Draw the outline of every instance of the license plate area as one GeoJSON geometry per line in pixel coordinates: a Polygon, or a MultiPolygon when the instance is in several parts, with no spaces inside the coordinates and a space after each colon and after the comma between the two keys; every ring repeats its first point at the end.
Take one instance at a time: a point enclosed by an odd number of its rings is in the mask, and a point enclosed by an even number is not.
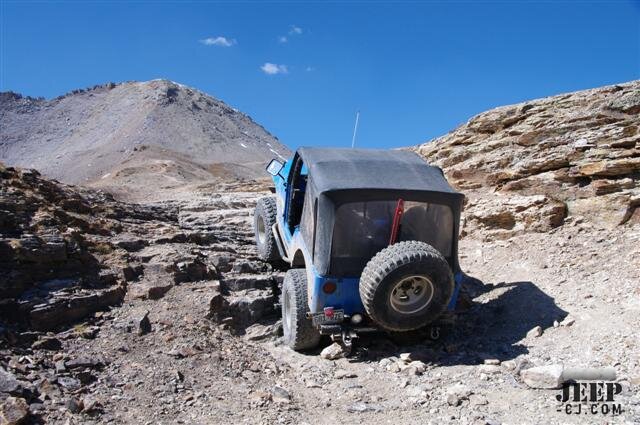
{"type": "Polygon", "coordinates": [[[333,310],[333,314],[330,316],[326,315],[325,312],[315,313],[311,315],[313,325],[316,326],[331,324],[341,323],[344,319],[344,310],[333,310]]]}

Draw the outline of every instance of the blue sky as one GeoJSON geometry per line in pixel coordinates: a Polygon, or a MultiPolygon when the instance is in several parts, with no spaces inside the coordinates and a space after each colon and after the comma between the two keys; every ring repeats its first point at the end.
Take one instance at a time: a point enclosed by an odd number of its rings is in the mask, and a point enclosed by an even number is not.
{"type": "Polygon", "coordinates": [[[155,1],[17,2],[1,0],[0,91],[10,90],[33,96],[55,97],[73,89],[111,81],[169,79],[203,90],[250,115],[290,147],[301,145],[350,146],[356,110],[361,110],[357,144],[363,147],[392,147],[413,145],[444,134],[477,113],[493,107],[535,98],[640,78],[640,1],[521,1],[291,2],[177,2],[155,1]]]}

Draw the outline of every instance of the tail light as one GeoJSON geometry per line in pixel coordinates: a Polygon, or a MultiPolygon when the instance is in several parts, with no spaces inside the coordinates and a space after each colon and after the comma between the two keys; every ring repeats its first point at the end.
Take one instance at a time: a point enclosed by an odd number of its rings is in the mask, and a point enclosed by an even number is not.
{"type": "Polygon", "coordinates": [[[335,292],[337,288],[337,286],[335,282],[331,281],[328,281],[324,283],[322,287],[323,292],[327,294],[331,294],[335,292]]]}

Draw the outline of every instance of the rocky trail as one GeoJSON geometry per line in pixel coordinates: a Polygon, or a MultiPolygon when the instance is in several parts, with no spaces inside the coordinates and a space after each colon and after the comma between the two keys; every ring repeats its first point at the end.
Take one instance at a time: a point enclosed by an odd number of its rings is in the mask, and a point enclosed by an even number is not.
{"type": "MultiPolygon", "coordinates": [[[[154,161],[166,154],[152,149],[119,152],[141,158],[143,173],[120,170],[113,182],[88,189],[48,180],[37,172],[0,165],[0,424],[54,423],[175,424],[243,423],[502,424],[576,423],[640,423],[640,229],[638,192],[640,188],[640,83],[636,81],[498,108],[479,115],[453,132],[414,149],[437,166],[466,197],[459,246],[461,268],[469,277],[451,324],[434,341],[426,331],[404,338],[379,334],[360,338],[348,358],[327,339],[316,352],[296,353],[282,345],[279,294],[285,271],[257,259],[252,230],[252,211],[258,198],[269,194],[262,180],[221,180],[208,172],[193,179],[179,170],[178,179],[154,161]],[[556,398],[566,369],[613,367],[620,390],[614,400],[620,411],[568,413],[556,398]],[[99,187],[140,203],[123,203],[99,187]],[[174,180],[159,183],[158,175],[174,180]]],[[[194,96],[208,106],[193,116],[227,123],[230,131],[223,144],[244,140],[241,129],[254,125],[232,110],[183,87],[167,92],[167,81],[98,88],[77,94],[83,101],[151,87],[153,96],[144,99],[158,112],[191,105],[194,96]]],[[[73,98],[44,102],[5,95],[11,106],[4,114],[27,119],[31,107],[67,111],[73,98]]],[[[254,128],[255,144],[271,137],[254,128]]],[[[20,148],[17,135],[10,148],[20,148]]],[[[72,132],[73,140],[86,140],[72,132]]]]}
{"type": "MultiPolygon", "coordinates": [[[[360,339],[351,357],[326,360],[316,352],[298,354],[280,345],[278,290],[284,272],[257,260],[251,226],[253,204],[265,192],[242,192],[232,185],[227,192],[206,194],[193,192],[187,199],[172,200],[136,208],[149,214],[128,230],[126,214],[118,220],[123,227],[105,240],[96,253],[103,272],[125,294],[110,307],[93,304],[95,310],[80,319],[74,315],[73,300],[57,312],[60,325],[36,332],[15,321],[5,322],[2,329],[0,385],[5,401],[2,414],[9,423],[29,422],[64,423],[420,423],[466,423],[473,424],[602,422],[602,416],[576,417],[556,412],[555,390],[534,389],[524,382],[520,372],[537,365],[614,366],[624,390],[617,400],[626,409],[622,416],[607,418],[616,423],[634,423],[639,420],[640,348],[637,337],[639,270],[632,265],[639,254],[640,231],[632,226],[602,231],[585,222],[572,221],[548,234],[524,233],[505,240],[485,241],[467,236],[460,241],[462,269],[481,280],[466,288],[469,303],[460,306],[456,322],[437,342],[423,336],[404,342],[380,334],[360,339]]],[[[42,187],[44,180],[25,172],[20,176],[7,169],[16,182],[30,181],[25,187],[42,187]]],[[[89,287],[75,289],[84,294],[103,290],[89,287]]],[[[115,210],[127,204],[104,201],[115,210]]]]}

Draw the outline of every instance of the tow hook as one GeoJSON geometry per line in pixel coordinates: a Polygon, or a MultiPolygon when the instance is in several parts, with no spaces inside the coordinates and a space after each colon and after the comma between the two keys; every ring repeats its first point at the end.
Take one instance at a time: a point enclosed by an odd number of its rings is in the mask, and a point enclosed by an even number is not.
{"type": "Polygon", "coordinates": [[[350,353],[353,347],[353,340],[358,337],[357,333],[351,330],[344,329],[339,333],[330,334],[332,341],[336,342],[341,345],[346,353],[350,353]]]}
{"type": "Polygon", "coordinates": [[[430,328],[429,337],[431,340],[436,341],[439,339],[441,335],[439,326],[434,326],[430,328]]]}

